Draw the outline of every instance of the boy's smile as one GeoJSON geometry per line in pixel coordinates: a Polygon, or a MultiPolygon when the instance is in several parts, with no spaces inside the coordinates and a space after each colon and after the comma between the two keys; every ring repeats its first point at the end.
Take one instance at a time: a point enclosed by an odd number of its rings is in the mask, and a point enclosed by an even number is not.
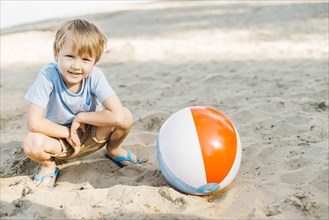
{"type": "Polygon", "coordinates": [[[74,48],[73,40],[71,38],[67,39],[57,55],[55,55],[55,59],[58,63],[58,66],[62,76],[64,82],[67,87],[71,92],[75,93],[79,92],[81,85],[83,79],[89,76],[93,69],[95,64],[95,57],[90,57],[86,52],[82,55],[77,52],[74,48]]]}
{"type": "Polygon", "coordinates": [[[77,73],[78,72],[67,71],[67,73],[73,75],[70,77],[77,78],[81,76],[83,74],[79,72],[77,73]]]}

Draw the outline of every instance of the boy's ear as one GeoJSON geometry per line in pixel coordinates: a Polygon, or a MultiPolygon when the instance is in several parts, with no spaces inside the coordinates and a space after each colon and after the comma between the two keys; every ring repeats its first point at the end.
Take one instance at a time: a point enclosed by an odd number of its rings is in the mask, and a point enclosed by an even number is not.
{"type": "Polygon", "coordinates": [[[58,61],[58,54],[54,53],[54,58],[57,63],[58,61]]]}

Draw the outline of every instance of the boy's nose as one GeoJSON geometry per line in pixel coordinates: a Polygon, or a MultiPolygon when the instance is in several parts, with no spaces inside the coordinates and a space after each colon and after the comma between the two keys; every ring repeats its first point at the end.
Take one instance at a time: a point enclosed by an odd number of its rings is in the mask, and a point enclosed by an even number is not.
{"type": "Polygon", "coordinates": [[[80,60],[76,59],[72,64],[72,68],[75,69],[80,69],[80,60]]]}

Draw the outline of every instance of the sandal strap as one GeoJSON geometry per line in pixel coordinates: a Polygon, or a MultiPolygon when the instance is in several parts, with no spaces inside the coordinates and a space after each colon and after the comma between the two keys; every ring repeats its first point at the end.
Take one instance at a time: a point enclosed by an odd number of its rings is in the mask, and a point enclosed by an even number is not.
{"type": "Polygon", "coordinates": [[[126,151],[129,153],[127,153],[127,157],[123,157],[111,158],[116,162],[127,161],[131,162],[131,152],[130,151],[126,151]]]}
{"type": "Polygon", "coordinates": [[[40,183],[42,183],[44,180],[45,179],[49,177],[57,177],[57,176],[59,172],[59,168],[57,166],[54,173],[50,173],[46,174],[45,175],[41,177],[37,174],[34,175],[34,179],[40,183]]]}

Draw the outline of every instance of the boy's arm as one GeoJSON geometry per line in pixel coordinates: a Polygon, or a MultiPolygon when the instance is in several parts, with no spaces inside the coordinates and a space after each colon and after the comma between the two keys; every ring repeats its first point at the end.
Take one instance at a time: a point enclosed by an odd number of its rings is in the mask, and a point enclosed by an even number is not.
{"type": "Polygon", "coordinates": [[[90,124],[92,125],[101,127],[106,126],[111,126],[115,127],[120,126],[125,126],[126,121],[125,120],[125,114],[124,109],[119,99],[116,95],[113,95],[108,98],[102,102],[102,103],[105,108],[103,111],[91,112],[81,112],[75,117],[74,121],[78,122],[79,123],[90,124]]]}
{"type": "Polygon", "coordinates": [[[32,103],[30,103],[28,108],[27,117],[27,126],[29,131],[34,132],[40,133],[44,134],[48,136],[62,138],[68,138],[70,134],[70,130],[66,127],[53,122],[45,118],[44,117],[44,108],[41,107],[32,103]]]}

